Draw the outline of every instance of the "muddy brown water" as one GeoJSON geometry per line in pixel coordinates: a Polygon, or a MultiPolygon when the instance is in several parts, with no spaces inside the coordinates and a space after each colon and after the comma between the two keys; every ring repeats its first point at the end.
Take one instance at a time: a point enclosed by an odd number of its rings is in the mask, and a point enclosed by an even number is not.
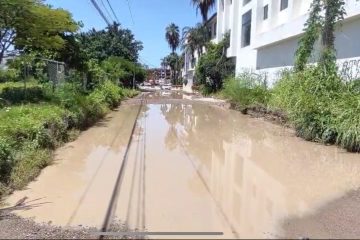
{"type": "MultiPolygon", "coordinates": [[[[133,137],[124,174],[113,211],[113,217],[127,224],[130,228],[153,232],[224,232],[219,238],[274,238],[283,236],[285,230],[282,223],[288,219],[305,217],[360,186],[360,155],[347,153],[337,147],[329,147],[304,141],[296,137],[291,130],[257,119],[247,117],[238,112],[202,104],[173,103],[169,104],[149,104],[142,106],[133,137]]],[[[92,226],[100,228],[103,224],[131,131],[139,106],[135,105],[123,105],[94,127],[82,133],[78,139],[57,150],[55,163],[44,170],[37,180],[30,183],[26,190],[14,192],[7,201],[10,205],[24,197],[28,197],[25,209],[15,211],[19,216],[32,217],[38,222],[50,222],[62,226],[92,226]]]]}

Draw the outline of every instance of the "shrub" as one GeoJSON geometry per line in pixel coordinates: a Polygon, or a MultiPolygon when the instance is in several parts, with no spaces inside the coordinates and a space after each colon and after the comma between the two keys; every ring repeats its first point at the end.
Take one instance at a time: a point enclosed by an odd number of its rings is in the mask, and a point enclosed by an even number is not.
{"type": "Polygon", "coordinates": [[[11,172],[10,179],[10,183],[11,188],[16,189],[20,189],[26,186],[28,182],[29,182],[35,179],[43,168],[49,165],[52,159],[50,150],[36,147],[36,145],[30,143],[25,146],[21,150],[17,152],[15,159],[15,164],[11,172]]]}
{"type": "Polygon", "coordinates": [[[48,104],[42,104],[38,105],[30,104],[28,105],[12,107],[7,111],[4,110],[0,112],[0,116],[2,120],[0,124],[0,135],[10,142],[12,142],[17,145],[21,145],[23,141],[36,141],[40,145],[44,145],[48,146],[60,139],[63,133],[56,132],[52,130],[54,125],[63,125],[62,118],[65,114],[66,110],[54,105],[48,104]],[[52,134],[48,134],[51,138],[44,139],[45,131],[52,131],[52,134]]]}
{"type": "Polygon", "coordinates": [[[132,89],[124,88],[123,90],[122,88],[123,95],[128,98],[132,98],[138,95],[139,93],[139,91],[132,89]]]}
{"type": "MultiPolygon", "coordinates": [[[[102,117],[111,109],[117,106],[124,97],[137,95],[137,91],[121,88],[109,80],[106,80],[101,83],[91,92],[87,93],[82,90],[81,86],[75,83],[68,83],[61,86],[53,92],[51,86],[45,84],[42,88],[42,96],[48,103],[34,104],[29,104],[18,106],[12,106],[0,110],[0,137],[0,195],[6,193],[11,190],[23,187],[37,176],[41,169],[50,163],[51,159],[51,151],[59,145],[72,139],[76,129],[82,129],[89,126],[102,117]]],[[[21,94],[9,94],[14,99],[22,99],[21,94]]],[[[5,89],[5,96],[9,92],[5,89]]]]}
{"type": "MultiPolygon", "coordinates": [[[[9,178],[10,173],[13,166],[14,165],[13,154],[11,147],[11,146],[5,139],[1,138],[0,139],[0,183],[7,183],[9,178]]],[[[0,191],[0,197],[1,195],[1,189],[0,191]]]]}
{"type": "Polygon", "coordinates": [[[1,70],[0,68],[0,83],[9,82],[14,82],[18,80],[19,80],[19,76],[18,72],[14,69],[1,70]]]}
{"type": "Polygon", "coordinates": [[[228,47],[230,42],[228,34],[219,44],[209,44],[208,47],[207,52],[201,56],[197,65],[195,72],[196,84],[201,85],[205,85],[201,88],[206,91],[204,93],[206,94],[220,90],[222,87],[224,79],[230,76],[233,76],[235,71],[235,65],[232,59],[226,57],[226,50],[228,47]]]}
{"type": "Polygon", "coordinates": [[[29,102],[34,103],[44,100],[44,95],[43,90],[41,87],[37,86],[32,86],[34,87],[26,87],[28,88],[20,87],[5,87],[0,94],[0,98],[4,99],[12,104],[16,104],[25,102],[29,102]]]}
{"type": "Polygon", "coordinates": [[[332,109],[333,115],[337,117],[333,119],[333,124],[335,129],[337,133],[337,137],[336,141],[339,145],[352,152],[360,152],[360,97],[359,93],[355,94],[351,91],[344,92],[338,100],[334,105],[332,109]]]}
{"type": "Polygon", "coordinates": [[[275,84],[272,94],[270,105],[275,108],[285,110],[296,129],[297,135],[302,137],[307,140],[316,141],[332,144],[336,143],[350,151],[360,151],[360,99],[356,81],[350,84],[346,84],[333,72],[326,72],[319,67],[309,67],[303,71],[294,73],[288,72],[275,84]]]}
{"type": "Polygon", "coordinates": [[[247,73],[245,72],[235,78],[230,78],[226,80],[224,84],[224,88],[221,93],[225,98],[229,99],[231,103],[241,110],[243,110],[248,107],[257,106],[266,106],[269,98],[269,91],[267,87],[266,81],[261,75],[257,75],[252,73],[247,73]]]}

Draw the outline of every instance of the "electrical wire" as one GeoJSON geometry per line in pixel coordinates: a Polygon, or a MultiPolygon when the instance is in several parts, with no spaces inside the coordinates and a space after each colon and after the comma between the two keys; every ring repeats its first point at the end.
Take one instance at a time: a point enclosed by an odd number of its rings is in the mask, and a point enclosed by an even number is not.
{"type": "Polygon", "coordinates": [[[114,20],[110,13],[103,0],[99,0],[101,1],[101,4],[105,10],[107,14],[107,15],[112,22],[114,22],[114,20]]]}
{"type": "Polygon", "coordinates": [[[107,24],[108,25],[110,25],[110,22],[102,11],[101,9],[95,0],[90,0],[91,2],[94,6],[100,15],[107,24]]]}
{"type": "Polygon", "coordinates": [[[112,9],[112,5],[111,5],[109,0],[106,0],[110,8],[110,9],[112,12],[114,16],[118,23],[120,23],[120,22],[113,8],[112,9]]]}
{"type": "Polygon", "coordinates": [[[126,0],[130,14],[133,25],[135,25],[135,24],[132,12],[131,7],[129,0],[126,0]]]}

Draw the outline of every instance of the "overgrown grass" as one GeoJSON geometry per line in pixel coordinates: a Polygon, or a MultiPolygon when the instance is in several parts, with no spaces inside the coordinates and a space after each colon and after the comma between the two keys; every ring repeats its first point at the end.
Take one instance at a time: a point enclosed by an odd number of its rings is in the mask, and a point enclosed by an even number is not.
{"type": "Polygon", "coordinates": [[[47,86],[41,88],[42,102],[37,104],[12,105],[0,109],[0,196],[23,187],[37,176],[43,167],[47,166],[51,162],[53,150],[60,145],[72,139],[74,131],[79,131],[76,129],[83,129],[90,126],[106,114],[109,110],[114,108],[126,97],[132,97],[138,93],[135,91],[122,89],[110,81],[106,81],[89,93],[83,92],[80,87],[74,84],[66,84],[53,92],[51,88],[47,86]]]}
{"type": "Polygon", "coordinates": [[[249,107],[264,110],[269,113],[285,113],[289,123],[293,125],[296,130],[297,135],[307,140],[312,141],[321,142],[327,144],[337,144],[352,152],[360,152],[360,80],[349,83],[344,82],[337,74],[335,70],[331,72],[327,72],[316,66],[311,66],[300,72],[284,72],[279,80],[272,89],[268,89],[261,76],[245,73],[236,78],[231,78],[226,80],[221,94],[224,98],[228,99],[234,108],[245,113],[249,107]]]}
{"type": "Polygon", "coordinates": [[[266,106],[270,96],[265,79],[261,75],[257,75],[250,73],[243,73],[235,78],[230,78],[225,80],[224,87],[221,93],[221,95],[227,99],[232,103],[234,108],[243,111],[249,107],[266,106]]]}
{"type": "Polygon", "coordinates": [[[327,144],[338,144],[350,151],[360,152],[360,96],[355,83],[351,84],[345,83],[335,72],[331,73],[327,73],[318,67],[309,67],[303,71],[295,73],[290,72],[283,75],[279,82],[274,87],[270,103],[270,107],[281,109],[285,111],[294,125],[298,136],[302,137],[307,140],[321,142],[327,144]]]}

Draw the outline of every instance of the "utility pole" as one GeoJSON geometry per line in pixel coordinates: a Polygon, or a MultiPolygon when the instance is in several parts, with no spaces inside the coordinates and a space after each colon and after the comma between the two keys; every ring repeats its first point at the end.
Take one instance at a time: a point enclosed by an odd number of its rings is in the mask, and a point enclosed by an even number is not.
{"type": "Polygon", "coordinates": [[[135,71],[134,69],[133,76],[133,89],[135,89],[135,71]]]}

